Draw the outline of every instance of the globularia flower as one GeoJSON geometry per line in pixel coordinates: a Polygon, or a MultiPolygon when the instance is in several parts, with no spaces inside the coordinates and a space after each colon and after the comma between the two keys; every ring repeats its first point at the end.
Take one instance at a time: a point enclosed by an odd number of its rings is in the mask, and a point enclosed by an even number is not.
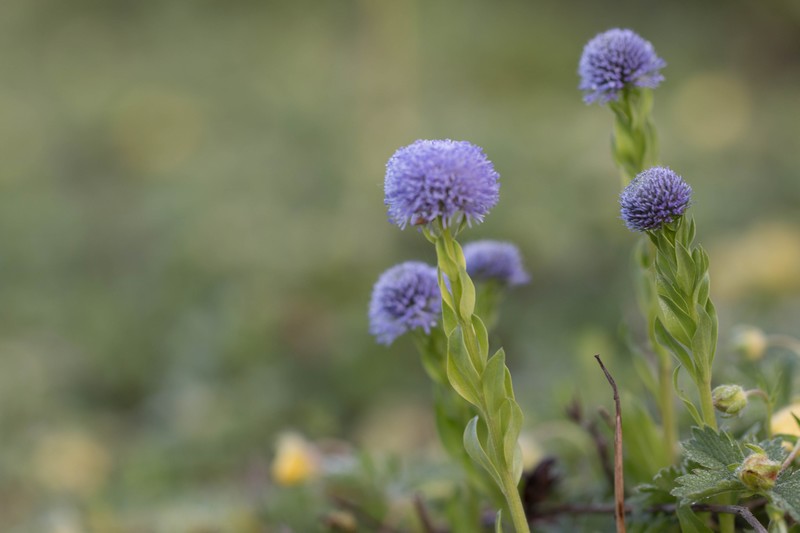
{"type": "Polygon", "coordinates": [[[466,141],[438,140],[418,140],[410,145],[397,150],[387,163],[385,181],[385,201],[391,221],[404,229],[408,225],[427,225],[440,217],[445,227],[460,223],[464,218],[469,222],[480,222],[499,199],[499,176],[492,164],[480,148],[466,141]]]}
{"type": "Polygon", "coordinates": [[[689,205],[692,192],[691,187],[679,176],[669,168],[659,167],[654,167],[640,173],[620,194],[621,216],[628,228],[637,231],[655,230],[670,222],[683,214],[689,205]]]}
{"type": "Polygon", "coordinates": [[[467,271],[474,281],[489,281],[493,280],[511,286],[524,284],[530,281],[530,277],[523,267],[521,255],[518,248],[514,244],[490,240],[470,242],[463,247],[467,271]]]}
{"type": "Polygon", "coordinates": [[[421,262],[409,261],[397,265],[385,271],[374,285],[369,308],[370,333],[375,336],[379,343],[389,345],[399,336],[410,330],[421,328],[427,333],[436,325],[441,312],[441,299],[436,268],[421,262]]]}
{"type": "Polygon", "coordinates": [[[664,78],[658,70],[666,66],[665,61],[657,56],[651,43],[629,29],[611,29],[594,37],[584,47],[578,70],[581,80],[579,87],[584,93],[584,102],[591,103],[598,101],[605,103],[618,99],[620,91],[627,86],[656,88],[664,78]]]}

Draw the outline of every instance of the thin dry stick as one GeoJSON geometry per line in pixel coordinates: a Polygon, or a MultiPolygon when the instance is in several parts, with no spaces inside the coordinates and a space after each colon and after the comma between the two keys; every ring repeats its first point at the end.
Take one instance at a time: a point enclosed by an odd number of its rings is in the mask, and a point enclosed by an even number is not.
{"type": "Polygon", "coordinates": [[[415,494],[413,500],[414,506],[420,520],[422,527],[423,533],[435,533],[438,531],[433,524],[424,501],[419,494],[415,494]]]}
{"type": "Polygon", "coordinates": [[[797,443],[789,455],[784,462],[781,467],[780,473],[787,469],[798,455],[800,455],[800,439],[798,439],[797,443]]]}
{"type": "Polygon", "coordinates": [[[617,387],[613,378],[607,370],[598,354],[594,356],[598,362],[608,381],[613,391],[613,398],[615,402],[615,427],[614,438],[615,444],[614,467],[615,516],[617,533],[626,533],[623,468],[622,432],[621,417],[621,404],[617,387]]]}

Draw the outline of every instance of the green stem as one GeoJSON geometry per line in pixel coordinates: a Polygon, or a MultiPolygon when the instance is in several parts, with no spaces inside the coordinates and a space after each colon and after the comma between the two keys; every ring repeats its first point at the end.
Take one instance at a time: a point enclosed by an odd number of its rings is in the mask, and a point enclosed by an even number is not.
{"type": "Polygon", "coordinates": [[[708,375],[699,376],[697,384],[698,390],[700,397],[700,402],[701,412],[704,424],[717,431],[716,414],[712,399],[711,376],[708,375]]]}
{"type": "MultiPolygon", "coordinates": [[[[661,414],[661,419],[668,460],[672,465],[675,461],[676,451],[676,446],[678,439],[673,397],[672,373],[673,369],[671,360],[669,354],[659,354],[659,403],[661,414]]],[[[652,345],[664,351],[656,342],[652,345]]]]}
{"type": "MultiPolygon", "coordinates": [[[[504,455],[504,442],[505,436],[498,420],[493,416],[485,394],[482,389],[478,391],[477,405],[479,416],[486,426],[489,443],[494,452],[492,456],[505,459],[496,459],[502,464],[495,464],[499,478],[499,487],[505,498],[516,533],[529,533],[530,531],[511,466],[513,459],[504,455]]],[[[442,249],[448,256],[445,261],[439,260],[439,265],[452,265],[460,270],[445,272],[449,280],[454,312],[463,336],[463,340],[468,356],[481,376],[485,367],[487,354],[483,354],[473,323],[474,310],[462,311],[461,299],[464,295],[465,289],[460,276],[464,274],[463,269],[463,257],[459,252],[451,230],[444,228],[439,235],[443,242],[442,249]]],[[[509,399],[513,401],[513,394],[509,399]]],[[[438,253],[441,247],[437,247],[438,253]]]]}

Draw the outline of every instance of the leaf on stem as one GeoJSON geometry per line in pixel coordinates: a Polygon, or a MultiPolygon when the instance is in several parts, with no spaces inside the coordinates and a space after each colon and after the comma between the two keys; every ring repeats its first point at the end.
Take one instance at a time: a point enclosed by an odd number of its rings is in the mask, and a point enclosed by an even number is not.
{"type": "Polygon", "coordinates": [[[465,429],[463,439],[465,449],[471,458],[485,469],[492,477],[499,487],[503,487],[502,478],[488,456],[478,436],[478,427],[479,417],[475,416],[468,423],[465,429]]]}
{"type": "Polygon", "coordinates": [[[463,335],[460,328],[456,328],[448,339],[447,370],[448,380],[458,394],[471,403],[476,406],[480,407],[481,387],[480,378],[470,359],[463,339],[463,335]]]}

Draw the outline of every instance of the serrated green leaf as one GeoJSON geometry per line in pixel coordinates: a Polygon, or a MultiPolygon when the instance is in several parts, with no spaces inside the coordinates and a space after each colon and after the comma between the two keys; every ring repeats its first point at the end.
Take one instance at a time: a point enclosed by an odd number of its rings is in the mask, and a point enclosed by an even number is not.
{"type": "Polygon", "coordinates": [[[501,347],[488,361],[482,375],[481,380],[482,388],[488,411],[487,415],[491,417],[498,413],[506,399],[504,383],[505,373],[505,355],[504,351],[501,347]]]}
{"type": "Polygon", "coordinates": [[[477,415],[470,420],[465,429],[463,438],[464,446],[470,457],[490,474],[498,486],[503,486],[501,478],[497,470],[492,463],[485,451],[479,439],[477,426],[479,419],[477,415]]]}
{"type": "Polygon", "coordinates": [[[770,459],[777,462],[782,463],[788,455],[789,452],[784,448],[782,439],[778,438],[760,442],[759,445],[770,459]]]}
{"type": "Polygon", "coordinates": [[[719,433],[707,426],[701,427],[692,427],[692,438],[683,443],[684,454],[686,458],[707,468],[718,469],[727,469],[728,465],[741,463],[745,456],[741,446],[726,432],[719,433]]]}
{"type": "Polygon", "coordinates": [[[775,504],[791,516],[795,521],[800,521],[800,470],[796,470],[790,474],[786,472],[779,477],[775,485],[770,493],[775,504]]]}
{"type": "Polygon", "coordinates": [[[700,426],[704,425],[702,417],[694,404],[683,392],[679,385],[679,373],[682,367],[681,364],[675,368],[673,375],[673,387],[677,395],[689,412],[695,422],[700,426]]]}
{"type": "Polygon", "coordinates": [[[696,469],[692,472],[680,477],[676,481],[677,485],[671,492],[672,495],[686,500],[693,501],[728,492],[740,490],[745,490],[744,486],[734,474],[726,469],[696,469]]]}
{"type": "Polygon", "coordinates": [[[673,502],[674,498],[670,493],[675,486],[675,480],[683,474],[678,468],[671,466],[669,467],[660,469],[653,478],[651,482],[636,487],[635,491],[639,494],[644,496],[638,498],[644,506],[649,506],[673,502]]]}
{"type": "Polygon", "coordinates": [[[471,362],[464,343],[462,333],[460,328],[456,328],[448,339],[447,368],[447,374],[448,380],[453,388],[466,400],[476,406],[480,406],[480,392],[481,388],[480,379],[476,370],[471,362]]]}
{"type": "Polygon", "coordinates": [[[689,505],[681,505],[675,510],[680,524],[682,533],[713,533],[713,530],[711,529],[694,513],[689,505]]]}

